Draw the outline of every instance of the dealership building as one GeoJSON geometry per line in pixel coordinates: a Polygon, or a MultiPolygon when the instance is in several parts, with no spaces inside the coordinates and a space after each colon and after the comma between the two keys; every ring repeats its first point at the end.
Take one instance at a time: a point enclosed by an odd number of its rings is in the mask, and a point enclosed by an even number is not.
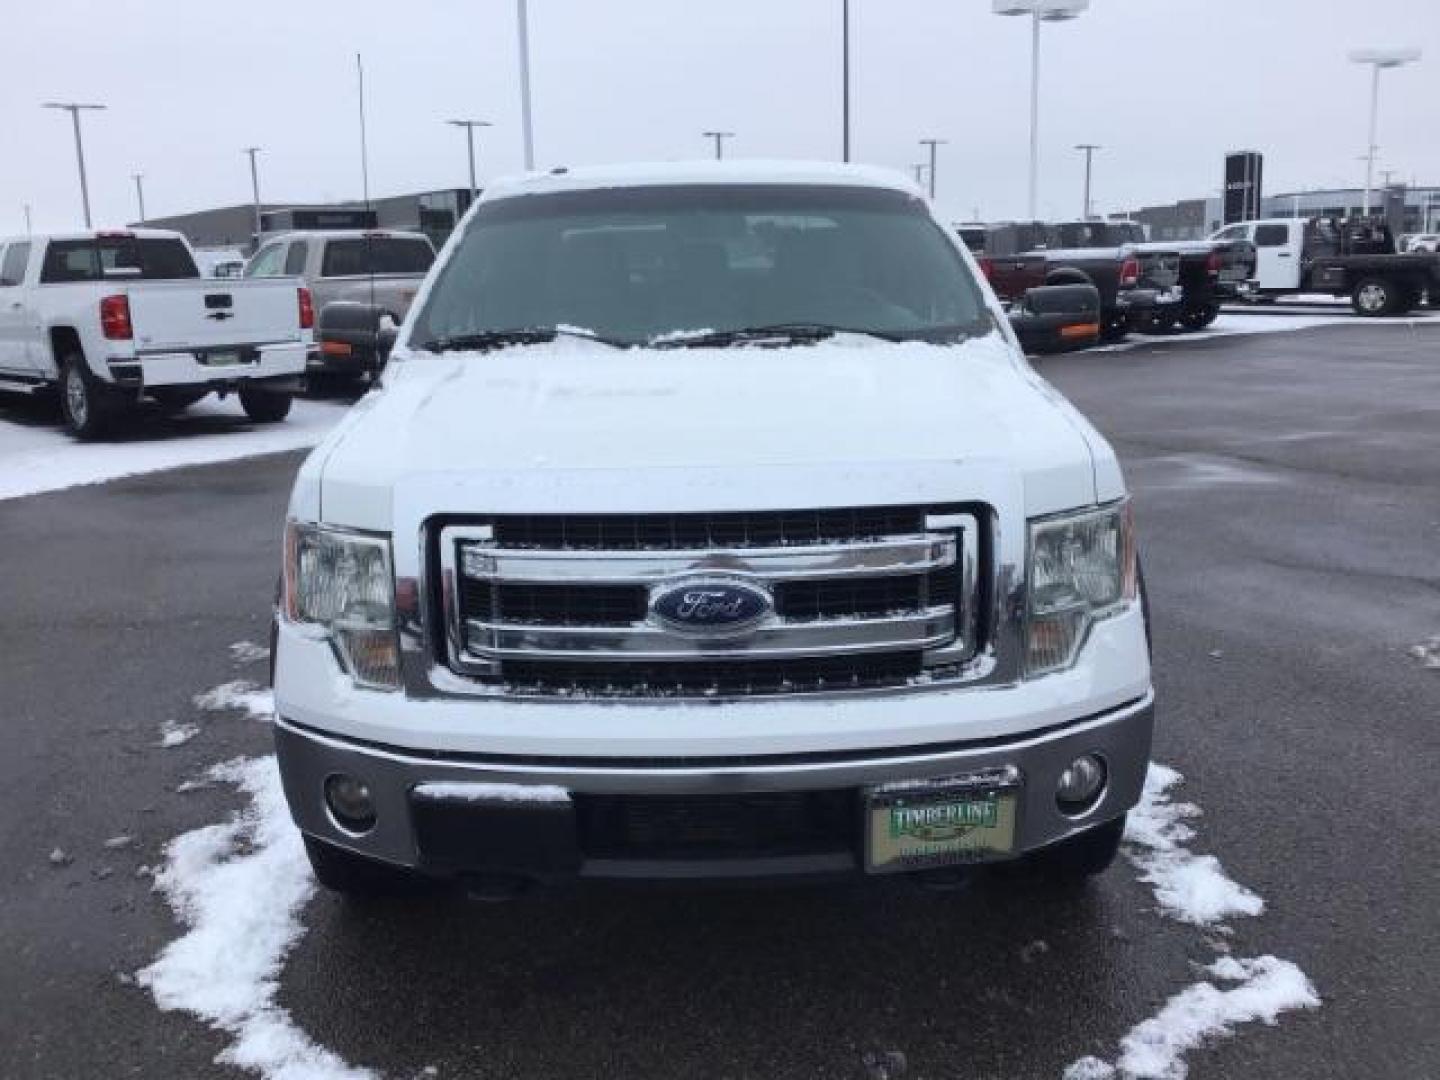
{"type": "MultiPolygon", "coordinates": [[[[262,224],[267,232],[290,227],[279,222],[306,217],[308,228],[352,227],[361,222],[368,227],[423,232],[438,246],[445,241],[471,203],[471,191],[462,187],[371,200],[367,211],[365,203],[349,202],[317,206],[288,203],[268,203],[260,205],[262,224]]],[[[239,249],[249,254],[255,246],[255,207],[252,202],[151,219],[133,225],[181,231],[195,248],[239,249]]]]}
{"type": "MultiPolygon", "coordinates": [[[[1145,207],[1112,217],[1133,219],[1145,224],[1151,239],[1157,241],[1200,239],[1219,229],[1226,223],[1222,199],[1216,195],[1208,198],[1182,200],[1172,204],[1145,207]]],[[[1440,187],[1393,185],[1372,191],[1370,203],[1373,212],[1383,212],[1390,218],[1392,231],[1397,234],[1440,231],[1440,187]]],[[[1263,196],[1259,201],[1259,216],[1267,218],[1357,216],[1362,214],[1365,201],[1363,187],[1331,189],[1316,189],[1263,196]]]]}

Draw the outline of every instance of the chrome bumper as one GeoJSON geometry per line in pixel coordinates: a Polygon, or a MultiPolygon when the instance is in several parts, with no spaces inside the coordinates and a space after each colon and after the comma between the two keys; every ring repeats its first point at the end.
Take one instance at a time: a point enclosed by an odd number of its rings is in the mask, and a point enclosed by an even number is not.
{"type": "Polygon", "coordinates": [[[506,799],[500,816],[486,823],[506,830],[506,849],[524,848],[523,835],[533,827],[537,840],[536,860],[525,872],[535,877],[714,877],[856,871],[862,866],[860,822],[856,819],[852,853],[809,860],[788,856],[771,859],[676,861],[591,856],[576,839],[564,855],[548,861],[538,848],[576,834],[571,802],[575,796],[714,795],[858,790],[895,781],[937,780],[990,770],[1016,768],[1021,779],[1015,855],[1033,851],[1126,813],[1140,798],[1150,753],[1154,708],[1153,693],[1126,706],[1039,733],[1004,740],[880,752],[798,755],[756,759],[720,759],[704,766],[690,762],[485,760],[477,757],[433,757],[356,743],[298,727],[281,718],[276,725],[277,749],[284,787],[296,825],[304,832],[323,841],[390,864],[455,873],[506,872],[514,867],[477,864],[461,867],[428,865],[416,826],[417,803],[441,784],[455,802],[486,803],[483,789],[469,800],[464,785],[502,785],[513,794],[535,788],[534,801],[506,799]],[[1058,810],[1053,794],[1061,772],[1084,752],[1102,755],[1109,769],[1107,787],[1097,804],[1081,818],[1069,817],[1058,810]],[[325,778],[335,774],[355,776],[370,786],[376,805],[376,824],[362,836],[339,827],[323,802],[325,778]]]}

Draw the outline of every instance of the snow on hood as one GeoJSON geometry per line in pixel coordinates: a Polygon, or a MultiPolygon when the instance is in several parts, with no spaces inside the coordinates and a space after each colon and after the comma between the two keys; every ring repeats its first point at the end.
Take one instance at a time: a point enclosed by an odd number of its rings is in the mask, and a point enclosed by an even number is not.
{"type": "MultiPolygon", "coordinates": [[[[396,355],[380,393],[369,396],[320,449],[301,477],[320,475],[324,520],[361,528],[390,528],[390,494],[417,478],[503,477],[508,511],[550,509],[542,491],[560,475],[615,473],[638,503],[613,510],[644,510],[638,501],[698,470],[721,476],[741,507],[756,487],[755,505],[843,505],[844,492],[822,498],[805,478],[846,466],[901,475],[922,463],[958,465],[1019,478],[1029,514],[1069,508],[1096,500],[1093,447],[1110,462],[1110,449],[1046,383],[1016,362],[1004,337],[996,334],[956,346],[879,342],[855,336],[794,348],[618,349],[574,339],[480,353],[396,355]],[[774,493],[789,469],[792,490],[774,493]]],[[[500,511],[501,507],[446,505],[431,510],[500,511]]],[[[717,502],[678,506],[674,509],[721,509],[717,502]]],[[[946,499],[975,498],[976,492],[950,491],[946,499]]],[[[897,487],[889,501],[904,501],[897,487]]]]}

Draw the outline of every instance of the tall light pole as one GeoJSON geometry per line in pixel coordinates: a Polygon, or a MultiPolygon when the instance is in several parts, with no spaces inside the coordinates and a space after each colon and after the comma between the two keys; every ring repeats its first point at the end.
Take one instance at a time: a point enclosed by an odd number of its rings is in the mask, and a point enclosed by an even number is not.
{"type": "Polygon", "coordinates": [[[84,222],[87,229],[92,226],[80,120],[80,111],[85,110],[104,110],[107,106],[100,104],[45,102],[42,107],[68,111],[72,118],[83,206],[84,222]]]}
{"type": "Polygon", "coordinates": [[[1030,137],[1028,203],[1028,217],[1033,220],[1037,217],[1038,188],[1040,44],[1041,22],[1059,22],[1076,18],[1089,7],[1089,0],[993,0],[993,12],[1007,16],[1029,15],[1032,20],[1032,61],[1030,107],[1030,137]]]}
{"type": "Polygon", "coordinates": [[[842,0],[842,161],[849,162],[851,158],[851,120],[850,95],[850,0],[842,0]]]}
{"type": "Polygon", "coordinates": [[[925,163],[915,163],[910,166],[913,172],[916,185],[919,186],[924,183],[924,177],[927,166],[925,163]]]}
{"type": "Polygon", "coordinates": [[[254,232],[257,248],[262,230],[261,215],[261,207],[256,156],[263,149],[255,145],[242,150],[249,158],[250,169],[252,181],[253,213],[254,232]]]}
{"type": "Polygon", "coordinates": [[[724,140],[735,136],[735,132],[723,131],[706,131],[701,134],[706,138],[712,139],[714,146],[714,156],[715,160],[719,160],[723,159],[723,144],[724,140]]]}
{"type": "Polygon", "coordinates": [[[1369,215],[1373,185],[1374,160],[1377,149],[1378,98],[1380,73],[1382,69],[1396,68],[1421,59],[1421,50],[1417,48],[1389,48],[1385,49],[1359,49],[1350,52],[1349,59],[1354,63],[1371,65],[1372,71],[1366,182],[1363,203],[1363,213],[1369,215]]]}
{"type": "Polygon", "coordinates": [[[31,235],[33,231],[32,220],[32,209],[30,203],[23,204],[24,217],[26,225],[26,233],[27,237],[31,235]]]}
{"type": "Polygon", "coordinates": [[[937,146],[946,144],[946,140],[931,138],[918,140],[920,144],[928,147],[929,151],[928,174],[928,192],[930,200],[934,201],[936,193],[936,168],[937,146]]]}
{"type": "Polygon", "coordinates": [[[447,124],[464,129],[466,133],[469,171],[469,186],[472,203],[478,193],[474,144],[474,129],[478,127],[489,127],[493,126],[489,121],[470,119],[450,119],[447,124]]]}
{"type": "Polygon", "coordinates": [[[132,178],[135,183],[139,214],[138,221],[142,223],[146,221],[146,215],[143,190],[143,173],[132,174],[132,178]]]}
{"type": "Polygon", "coordinates": [[[530,171],[534,169],[534,147],[531,98],[529,41],[527,0],[517,0],[517,31],[519,58],[519,77],[521,97],[521,114],[525,170],[530,171]]]}
{"type": "Polygon", "coordinates": [[[1094,152],[1103,148],[1098,144],[1078,144],[1073,148],[1084,152],[1085,159],[1084,188],[1082,217],[1087,221],[1091,216],[1092,203],[1091,198],[1092,162],[1094,152]]]}

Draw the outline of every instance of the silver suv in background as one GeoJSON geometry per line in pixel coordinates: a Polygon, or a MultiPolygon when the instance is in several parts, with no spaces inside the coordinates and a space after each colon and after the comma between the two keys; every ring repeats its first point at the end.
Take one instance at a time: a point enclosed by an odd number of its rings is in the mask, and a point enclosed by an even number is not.
{"type": "Polygon", "coordinates": [[[326,309],[334,305],[329,322],[338,315],[348,329],[364,328],[359,332],[319,335],[306,367],[311,374],[361,375],[378,367],[373,332],[386,322],[399,326],[436,256],[432,243],[423,233],[388,230],[291,231],[266,240],[245,265],[244,277],[299,277],[310,290],[323,326],[326,322],[326,309]]]}

